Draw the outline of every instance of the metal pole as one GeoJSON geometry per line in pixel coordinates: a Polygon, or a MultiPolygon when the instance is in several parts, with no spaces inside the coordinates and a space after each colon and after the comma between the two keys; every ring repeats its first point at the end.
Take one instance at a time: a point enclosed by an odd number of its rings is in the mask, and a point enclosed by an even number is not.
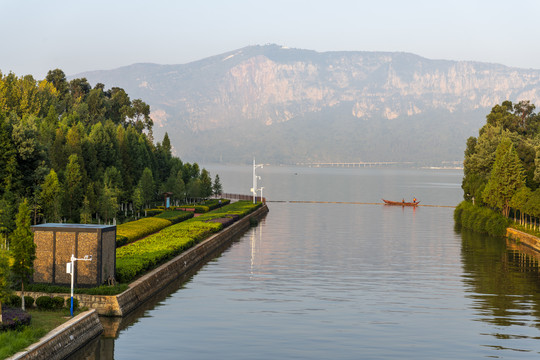
{"type": "Polygon", "coordinates": [[[73,304],[74,286],[74,262],[75,258],[73,254],[71,256],[71,279],[71,299],[70,312],[72,318],[73,316],[73,304]]]}

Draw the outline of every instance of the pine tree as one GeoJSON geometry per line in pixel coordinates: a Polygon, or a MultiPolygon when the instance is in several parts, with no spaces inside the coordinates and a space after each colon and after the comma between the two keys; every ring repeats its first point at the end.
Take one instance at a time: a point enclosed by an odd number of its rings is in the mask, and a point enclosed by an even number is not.
{"type": "Polygon", "coordinates": [[[25,310],[24,293],[24,283],[27,282],[34,272],[34,261],[36,257],[36,247],[33,238],[33,234],[30,227],[31,223],[30,210],[26,199],[20,203],[18,213],[16,217],[16,228],[11,237],[11,248],[13,259],[12,271],[17,280],[21,282],[22,302],[22,309],[25,310]]]}
{"type": "Polygon", "coordinates": [[[213,185],[213,191],[214,195],[219,196],[221,195],[223,191],[219,176],[220,175],[216,174],[213,185]]]}
{"type": "Polygon", "coordinates": [[[501,210],[503,215],[508,217],[510,209],[510,201],[518,189],[525,185],[525,177],[523,167],[520,159],[510,139],[504,138],[497,148],[496,153],[495,162],[492,169],[489,180],[483,193],[483,200],[490,206],[501,210]]]}

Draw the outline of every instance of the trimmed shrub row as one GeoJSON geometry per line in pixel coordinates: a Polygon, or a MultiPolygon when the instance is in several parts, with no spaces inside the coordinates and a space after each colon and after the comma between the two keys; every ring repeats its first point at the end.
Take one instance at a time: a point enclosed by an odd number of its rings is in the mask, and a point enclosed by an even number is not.
{"type": "Polygon", "coordinates": [[[189,248],[213,233],[218,231],[222,228],[221,224],[217,224],[205,223],[192,219],[185,222],[171,226],[156,234],[117,249],[116,258],[116,268],[117,280],[123,283],[130,282],[138,276],[144,273],[189,248]]]}
{"type": "Polygon", "coordinates": [[[136,221],[130,222],[123,224],[117,226],[117,230],[116,245],[118,247],[133,242],[158,231],[172,224],[172,222],[166,219],[154,217],[150,217],[148,218],[144,218],[136,221]]]}
{"type": "MultiPolygon", "coordinates": [[[[101,295],[113,295],[120,294],[128,288],[128,284],[118,284],[114,286],[104,285],[92,288],[75,288],[74,293],[78,294],[101,295]]],[[[26,288],[28,291],[50,293],[60,293],[69,294],[71,290],[69,286],[64,286],[45,284],[28,284],[26,288]]]]}
{"type": "MultiPolygon", "coordinates": [[[[68,309],[71,304],[70,300],[66,302],[63,297],[58,296],[54,297],[48,296],[41,296],[35,299],[30,296],[25,296],[25,307],[29,308],[33,306],[35,301],[36,307],[40,310],[57,310],[62,309],[65,304],[68,309]]],[[[14,308],[20,308],[22,304],[22,300],[20,296],[13,294],[7,297],[4,302],[5,305],[14,308]]],[[[78,300],[74,298],[74,309],[78,308],[78,300]]]]}
{"type": "Polygon", "coordinates": [[[261,202],[254,204],[251,201],[243,200],[228,205],[220,208],[209,213],[201,215],[197,219],[200,221],[206,221],[219,218],[228,217],[233,217],[242,218],[247,215],[254,211],[262,206],[261,202]]]}
{"type": "Polygon", "coordinates": [[[248,201],[241,201],[223,207],[217,210],[166,228],[157,233],[140,240],[117,249],[116,256],[116,268],[117,280],[122,283],[130,282],[141,275],[191,247],[207,237],[223,228],[222,221],[216,222],[210,222],[210,220],[225,218],[236,220],[250,213],[261,206],[261,202],[255,205],[248,201]]]}
{"type": "Polygon", "coordinates": [[[454,212],[454,219],[456,224],[480,233],[486,233],[493,236],[505,236],[506,230],[510,223],[510,220],[498,213],[488,208],[474,205],[470,202],[463,200],[456,208],[454,212]]]}
{"type": "Polygon", "coordinates": [[[177,224],[178,223],[186,220],[193,217],[194,216],[192,212],[190,212],[179,210],[167,210],[169,211],[165,211],[160,214],[155,216],[155,218],[165,219],[169,221],[173,224],[177,224]]]}

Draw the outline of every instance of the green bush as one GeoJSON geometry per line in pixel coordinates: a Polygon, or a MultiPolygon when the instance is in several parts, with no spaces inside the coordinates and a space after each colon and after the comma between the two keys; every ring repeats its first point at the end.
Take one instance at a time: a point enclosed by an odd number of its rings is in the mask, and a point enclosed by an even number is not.
{"type": "Polygon", "coordinates": [[[116,266],[117,280],[124,283],[132,281],[136,277],[153,268],[183,251],[189,248],[209,235],[220,230],[222,224],[208,223],[197,221],[191,222],[196,219],[192,219],[169,227],[158,233],[136,242],[127,245],[118,249],[116,255],[117,262],[116,266]]]}
{"type": "Polygon", "coordinates": [[[15,294],[8,295],[5,301],[5,304],[9,306],[17,308],[17,307],[21,307],[22,303],[22,301],[21,297],[15,294]]]}
{"type": "Polygon", "coordinates": [[[63,297],[57,296],[55,297],[53,297],[53,307],[56,309],[62,309],[64,306],[65,300],[63,297]]]}
{"type": "Polygon", "coordinates": [[[34,303],[35,300],[34,299],[32,296],[24,296],[25,302],[25,308],[30,307],[32,307],[34,303]]]}
{"type": "Polygon", "coordinates": [[[117,226],[117,241],[121,237],[120,239],[121,245],[117,242],[117,247],[120,246],[133,242],[158,231],[172,224],[169,220],[161,218],[153,217],[148,217],[136,221],[130,222],[123,224],[117,226]]]}
{"type": "Polygon", "coordinates": [[[129,240],[127,236],[119,235],[117,233],[116,238],[116,247],[119,247],[124,245],[128,243],[129,240]]]}
{"type": "Polygon", "coordinates": [[[52,310],[54,307],[54,302],[52,297],[46,296],[41,296],[37,298],[35,302],[39,310],[52,310]]]}
{"type": "Polygon", "coordinates": [[[469,202],[464,201],[456,207],[454,214],[454,219],[457,224],[480,233],[486,233],[493,236],[505,236],[506,230],[510,223],[510,221],[502,215],[488,208],[480,206],[476,206],[469,202]]]}
{"type": "Polygon", "coordinates": [[[165,211],[160,214],[155,216],[155,218],[159,218],[168,220],[169,221],[173,224],[177,224],[178,223],[186,220],[193,217],[194,216],[193,212],[184,211],[180,210],[167,210],[169,211],[165,211]]]}
{"type": "MultiPolygon", "coordinates": [[[[128,288],[128,284],[119,284],[114,286],[103,285],[98,287],[90,288],[75,288],[73,293],[79,294],[102,295],[114,295],[119,294],[123,292],[128,288]]],[[[69,294],[71,290],[69,286],[63,286],[44,284],[28,284],[28,291],[40,292],[49,293],[60,293],[69,294]]]]}
{"type": "MultiPolygon", "coordinates": [[[[79,307],[79,303],[78,299],[74,297],[73,300],[73,309],[74,311],[78,309],[79,307]]],[[[65,301],[65,304],[67,309],[71,309],[71,297],[65,301]]]]}
{"type": "Polygon", "coordinates": [[[164,210],[164,208],[160,209],[161,208],[154,208],[152,209],[147,209],[143,210],[145,211],[147,217],[153,217],[163,212],[164,210]]]}

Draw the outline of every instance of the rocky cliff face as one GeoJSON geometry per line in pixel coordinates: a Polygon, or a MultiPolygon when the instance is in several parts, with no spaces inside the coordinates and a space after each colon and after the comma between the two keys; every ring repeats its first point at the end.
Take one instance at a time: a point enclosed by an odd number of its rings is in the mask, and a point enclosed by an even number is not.
{"type": "MultiPolygon", "coordinates": [[[[321,131],[311,131],[312,141],[320,145],[321,140],[340,132],[340,125],[358,132],[355,139],[349,139],[351,145],[359,141],[378,142],[364,137],[368,126],[372,137],[393,135],[392,141],[398,141],[407,131],[407,122],[424,132],[425,137],[440,138],[434,117],[453,123],[450,127],[456,134],[455,138],[439,144],[447,147],[444,157],[454,160],[461,158],[466,137],[474,135],[492,106],[508,99],[514,101],[526,99],[539,104],[540,92],[540,71],[510,68],[494,64],[430,60],[406,53],[338,52],[319,53],[312,51],[285,48],[275,45],[249,47],[184,65],[165,65],[139,64],[115,70],[92,72],[78,75],[87,77],[91,83],[101,82],[109,86],[121,86],[131,95],[141,98],[150,104],[156,125],[156,138],[167,130],[180,153],[192,155],[187,149],[197,141],[219,141],[219,153],[204,153],[212,161],[234,152],[229,148],[239,145],[251,136],[247,128],[261,130],[267,142],[277,141],[273,137],[284,131],[304,131],[306,127],[317,126],[321,131]],[[217,131],[223,136],[240,135],[246,137],[236,142],[220,141],[217,131]],[[325,119],[314,120],[322,115],[325,119]]],[[[376,153],[369,148],[355,149],[363,154],[337,154],[331,145],[327,149],[295,156],[294,146],[288,145],[280,160],[294,161],[322,159],[335,159],[339,157],[377,159],[376,153]]],[[[377,146],[379,159],[394,160],[392,154],[377,146]]],[[[399,159],[413,160],[425,157],[412,149],[411,153],[399,159]]],[[[259,137],[256,147],[265,148],[259,137]]],[[[274,157],[279,161],[278,150],[274,157]]]]}

